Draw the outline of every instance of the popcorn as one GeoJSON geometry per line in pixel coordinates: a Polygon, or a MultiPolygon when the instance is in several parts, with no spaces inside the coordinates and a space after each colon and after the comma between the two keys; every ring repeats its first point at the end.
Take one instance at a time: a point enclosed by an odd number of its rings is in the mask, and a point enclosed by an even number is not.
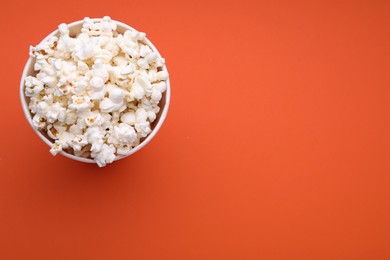
{"type": "Polygon", "coordinates": [[[92,100],[101,100],[104,96],[106,92],[105,88],[104,87],[104,82],[102,78],[98,77],[94,77],[90,80],[89,85],[91,89],[91,90],[89,94],[92,100]]]}
{"type": "Polygon", "coordinates": [[[88,127],[99,126],[102,124],[104,119],[102,118],[101,114],[96,112],[92,112],[89,116],[85,118],[85,122],[88,127]]]}
{"type": "Polygon", "coordinates": [[[134,129],[134,128],[129,125],[124,123],[120,123],[120,124],[114,127],[114,130],[112,135],[108,139],[111,143],[119,145],[132,145],[137,139],[137,135],[134,129]]]}
{"type": "Polygon", "coordinates": [[[90,38],[86,35],[81,34],[79,37],[80,41],[76,44],[75,49],[74,56],[81,60],[86,60],[93,57],[95,53],[97,48],[98,48],[97,43],[97,39],[95,38],[90,38]],[[89,38],[84,39],[81,40],[82,36],[84,36],[84,35],[89,38]]]}
{"type": "Polygon", "coordinates": [[[105,82],[108,80],[109,74],[108,76],[107,66],[99,59],[100,60],[96,60],[93,66],[93,76],[99,77],[103,79],[104,83],[105,82]]]}
{"type": "Polygon", "coordinates": [[[162,96],[161,92],[159,90],[155,89],[154,88],[151,95],[151,99],[154,103],[158,103],[161,100],[162,96]]]}
{"type": "Polygon", "coordinates": [[[88,65],[84,62],[80,60],[77,63],[77,67],[79,72],[82,73],[84,73],[88,71],[89,70],[88,65]]]}
{"type": "Polygon", "coordinates": [[[96,127],[91,127],[87,129],[85,133],[86,137],[87,137],[88,143],[92,144],[91,148],[91,152],[94,153],[99,153],[103,147],[104,141],[103,142],[104,135],[103,131],[100,128],[96,127]]]}
{"type": "Polygon", "coordinates": [[[90,149],[91,146],[89,144],[84,146],[80,149],[82,150],[74,150],[74,155],[79,156],[77,157],[90,158],[91,154],[90,149]]]}
{"type": "Polygon", "coordinates": [[[157,90],[162,93],[165,92],[165,91],[167,87],[166,83],[164,81],[160,81],[162,82],[152,84],[152,88],[157,90]]]}
{"type": "Polygon", "coordinates": [[[151,131],[150,125],[148,121],[147,123],[146,121],[144,122],[140,122],[135,124],[135,129],[136,129],[139,136],[139,137],[143,138],[147,136],[151,131]]]}
{"type": "Polygon", "coordinates": [[[149,64],[147,59],[146,58],[142,58],[137,61],[137,65],[143,69],[147,69],[149,68],[149,64]]]}
{"type": "Polygon", "coordinates": [[[62,151],[62,147],[61,144],[60,144],[56,142],[55,142],[51,149],[50,148],[50,153],[54,156],[60,152],[62,151]]]}
{"type": "Polygon", "coordinates": [[[146,57],[146,61],[147,59],[148,64],[151,64],[156,61],[158,57],[157,53],[153,52],[151,53],[149,53],[146,57]]]}
{"type": "Polygon", "coordinates": [[[58,28],[61,35],[61,36],[63,35],[67,35],[69,34],[69,30],[66,24],[65,23],[61,23],[63,24],[60,24],[58,28]]]}
{"type": "Polygon", "coordinates": [[[88,140],[87,139],[84,135],[78,134],[72,141],[72,147],[74,150],[75,151],[81,151],[81,150],[84,146],[88,144],[88,140]]]}
{"type": "Polygon", "coordinates": [[[152,53],[152,49],[148,46],[146,45],[142,45],[140,48],[139,53],[140,57],[146,57],[148,54],[152,53]]]}
{"type": "Polygon", "coordinates": [[[42,117],[46,117],[46,115],[48,112],[50,108],[49,104],[47,102],[43,101],[39,102],[37,106],[36,113],[42,117]]]}
{"type": "MultiPolygon", "coordinates": [[[[163,81],[167,80],[169,76],[167,71],[159,71],[157,74],[157,81],[163,81]]],[[[163,83],[166,85],[166,83],[164,82],[160,82],[163,83]]]]}
{"type": "Polygon", "coordinates": [[[63,115],[63,111],[64,112],[67,110],[61,106],[58,102],[56,102],[51,106],[49,111],[46,112],[46,120],[50,123],[51,123],[55,122],[58,118],[60,116],[61,118],[59,119],[64,119],[65,115],[63,115]]]}
{"type": "Polygon", "coordinates": [[[31,46],[29,52],[31,57],[35,58],[34,69],[37,75],[25,77],[25,95],[30,98],[29,109],[33,115],[32,122],[34,127],[46,133],[54,141],[50,151],[54,156],[62,151],[71,152],[76,156],[95,159],[98,166],[102,167],[114,161],[116,157],[126,155],[146,137],[151,131],[151,125],[160,109],[159,103],[167,87],[168,73],[162,69],[165,61],[144,42],[146,34],[133,30],[129,30],[121,34],[116,31],[117,24],[112,21],[110,17],[106,16],[98,22],[86,17],[80,33],[75,37],[71,37],[67,24],[59,24],[59,36],[50,37],[36,46],[31,46]]]}
{"type": "Polygon", "coordinates": [[[74,95],[70,98],[72,99],[72,103],[69,105],[69,109],[74,110],[75,110],[79,113],[81,113],[89,110],[90,108],[90,97],[85,95],[86,96],[78,96],[74,95]]]}
{"type": "Polygon", "coordinates": [[[148,113],[142,108],[140,108],[136,111],[135,116],[135,128],[137,131],[138,135],[142,138],[142,137],[146,137],[151,131],[149,122],[147,121],[148,115],[148,113]]]}
{"type": "Polygon", "coordinates": [[[33,126],[39,129],[44,128],[46,125],[46,120],[37,114],[35,114],[33,118],[33,126]]]}
{"type": "Polygon", "coordinates": [[[121,110],[121,108],[125,109],[124,102],[124,98],[126,94],[126,91],[111,84],[107,86],[107,87],[109,95],[108,97],[103,99],[100,103],[100,110],[107,113],[116,111],[121,110]]]}
{"type": "Polygon", "coordinates": [[[76,84],[75,88],[73,88],[71,92],[74,94],[79,95],[84,94],[89,84],[87,80],[85,79],[83,78],[85,77],[80,77],[78,82],[76,84]]]}
{"type": "Polygon", "coordinates": [[[131,88],[130,94],[131,100],[138,100],[142,99],[145,95],[145,88],[147,88],[148,87],[143,88],[145,87],[141,85],[143,83],[138,80],[137,80],[138,78],[137,77],[135,81],[131,88]]]}
{"type": "Polygon", "coordinates": [[[131,148],[131,147],[127,145],[125,145],[117,147],[117,154],[120,155],[126,155],[130,152],[131,148]]]}
{"type": "Polygon", "coordinates": [[[44,83],[39,80],[38,79],[31,76],[28,76],[26,79],[25,86],[26,84],[26,90],[25,92],[26,96],[30,96],[29,97],[37,95],[44,89],[44,83]]]}
{"type": "Polygon", "coordinates": [[[133,111],[129,111],[129,112],[122,114],[121,118],[120,118],[122,122],[123,122],[129,125],[134,125],[135,123],[136,118],[135,117],[135,112],[133,111]]]}
{"type": "Polygon", "coordinates": [[[68,130],[71,133],[75,135],[82,134],[83,132],[83,130],[77,125],[74,124],[70,126],[68,130]]]}
{"type": "Polygon", "coordinates": [[[69,109],[66,111],[65,124],[69,125],[73,125],[77,120],[77,115],[74,111],[70,111],[69,109]]]}
{"type": "Polygon", "coordinates": [[[61,108],[59,112],[58,111],[57,120],[61,123],[63,123],[65,121],[67,114],[66,109],[62,107],[61,108]]]}
{"type": "Polygon", "coordinates": [[[124,55],[122,56],[117,56],[112,59],[114,64],[115,65],[119,67],[125,67],[129,62],[124,55]]]}
{"type": "Polygon", "coordinates": [[[92,151],[92,156],[100,167],[104,166],[108,163],[109,163],[113,162],[116,156],[115,154],[116,150],[114,146],[111,144],[112,145],[103,144],[102,147],[98,153],[93,153],[92,151]]]}

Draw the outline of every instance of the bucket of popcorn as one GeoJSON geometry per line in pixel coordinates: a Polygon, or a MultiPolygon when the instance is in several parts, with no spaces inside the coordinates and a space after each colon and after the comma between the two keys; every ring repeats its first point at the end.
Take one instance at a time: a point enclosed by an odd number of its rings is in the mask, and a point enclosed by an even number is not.
{"type": "Polygon", "coordinates": [[[24,69],[20,85],[21,103],[28,122],[42,140],[51,147],[50,152],[54,155],[59,153],[69,158],[83,162],[94,163],[101,167],[135,153],[147,144],[156,134],[162,125],[167,114],[170,100],[170,88],[169,77],[165,61],[155,47],[146,37],[145,33],[140,32],[125,24],[106,17],[100,19],[87,18],[67,25],[62,24],[39,44],[30,48],[30,57],[24,69]]]}

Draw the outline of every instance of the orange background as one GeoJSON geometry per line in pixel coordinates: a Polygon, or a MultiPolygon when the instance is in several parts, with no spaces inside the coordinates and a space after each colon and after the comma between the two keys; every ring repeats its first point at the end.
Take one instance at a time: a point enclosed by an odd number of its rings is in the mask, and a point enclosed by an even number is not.
{"type": "Polygon", "coordinates": [[[1,65],[0,236],[0,259],[295,259],[390,259],[390,31],[390,1],[188,1],[36,1],[2,1],[0,5],[1,15],[1,65]],[[47,146],[33,132],[24,117],[19,100],[19,80],[28,55],[28,45],[35,45],[62,22],[71,22],[87,16],[100,17],[108,15],[146,33],[165,58],[171,75],[172,101],[166,122],[153,141],[135,155],[101,169],[93,165],[76,162],[60,156],[52,157],[47,146]]]}

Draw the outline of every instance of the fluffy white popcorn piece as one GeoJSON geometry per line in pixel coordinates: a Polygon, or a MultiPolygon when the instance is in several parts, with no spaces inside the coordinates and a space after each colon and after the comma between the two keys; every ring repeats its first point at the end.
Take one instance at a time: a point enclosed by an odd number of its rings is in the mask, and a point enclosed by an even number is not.
{"type": "Polygon", "coordinates": [[[109,142],[110,142],[117,145],[133,145],[133,144],[137,139],[137,135],[133,127],[129,125],[124,123],[121,123],[114,127],[112,135],[108,138],[109,142]]]}
{"type": "Polygon", "coordinates": [[[142,138],[147,136],[151,131],[150,127],[150,123],[147,121],[148,117],[148,113],[142,108],[140,108],[136,111],[135,116],[135,128],[137,131],[138,135],[142,138]]]}
{"type": "Polygon", "coordinates": [[[82,73],[83,74],[89,70],[88,65],[84,62],[80,60],[77,62],[77,66],[79,73],[82,73]]]}
{"type": "Polygon", "coordinates": [[[151,48],[149,46],[145,45],[141,45],[139,49],[139,53],[140,57],[146,57],[147,55],[152,53],[153,52],[151,48]]]}
{"type": "Polygon", "coordinates": [[[92,144],[91,148],[91,152],[94,153],[99,153],[103,147],[104,141],[103,139],[105,134],[100,127],[91,127],[86,130],[85,135],[87,137],[88,143],[92,144]]]}
{"type": "Polygon", "coordinates": [[[107,65],[103,63],[103,61],[99,59],[100,60],[96,60],[93,66],[93,76],[98,77],[100,77],[105,83],[108,79],[109,75],[107,69],[107,65]]]}
{"type": "Polygon", "coordinates": [[[71,125],[68,130],[71,133],[75,135],[78,135],[83,133],[83,129],[81,129],[78,125],[74,124],[75,125],[71,125]]]}
{"type": "Polygon", "coordinates": [[[98,22],[86,17],[80,33],[72,37],[67,24],[59,24],[59,36],[50,37],[35,46],[31,46],[29,50],[30,56],[35,59],[34,69],[37,75],[25,77],[25,94],[29,99],[28,107],[33,115],[32,120],[33,126],[46,134],[54,141],[50,151],[54,156],[61,151],[72,152],[76,156],[94,159],[98,165],[102,167],[114,161],[116,157],[126,155],[135,147],[151,132],[151,125],[160,109],[159,103],[167,87],[168,74],[163,68],[165,61],[149,46],[145,42],[145,33],[130,29],[122,34],[116,31],[116,23],[106,16],[98,22]]]}
{"type": "Polygon", "coordinates": [[[60,144],[63,149],[65,149],[71,146],[72,142],[73,138],[74,140],[75,135],[69,132],[65,131],[57,136],[58,140],[55,141],[60,144]]]}
{"type": "Polygon", "coordinates": [[[53,123],[54,122],[60,117],[60,119],[64,119],[62,121],[65,119],[63,113],[66,113],[66,109],[61,106],[57,101],[56,103],[52,104],[50,108],[46,113],[46,119],[49,123],[53,123]]]}
{"type": "Polygon", "coordinates": [[[124,123],[122,123],[117,126],[114,127],[114,132],[115,136],[119,142],[119,143],[124,144],[131,144],[136,141],[137,137],[136,133],[134,129],[134,128],[124,123]]]}
{"type": "Polygon", "coordinates": [[[152,83],[156,83],[162,81],[161,83],[165,83],[164,81],[168,79],[168,73],[165,71],[149,70],[149,71],[147,75],[148,80],[152,83]]]}
{"type": "Polygon", "coordinates": [[[76,123],[77,119],[77,114],[75,112],[68,109],[66,112],[65,123],[65,124],[70,125],[74,125],[72,124],[76,123]]]}
{"type": "Polygon", "coordinates": [[[127,124],[130,125],[134,125],[136,120],[135,113],[134,111],[130,111],[128,112],[127,112],[123,114],[122,114],[121,118],[120,118],[122,122],[127,124]]]}
{"type": "Polygon", "coordinates": [[[169,76],[167,71],[159,71],[157,74],[157,80],[163,81],[167,80],[169,76]]]}
{"type": "Polygon", "coordinates": [[[152,84],[150,82],[147,77],[143,76],[140,75],[135,78],[135,83],[132,85],[136,85],[139,84],[144,90],[146,96],[150,96],[152,94],[153,88],[152,84]]]}
{"type": "Polygon", "coordinates": [[[60,24],[58,27],[59,31],[62,36],[65,35],[69,35],[69,30],[66,24],[64,23],[60,24]]]}
{"type": "Polygon", "coordinates": [[[90,90],[89,94],[92,100],[102,100],[106,92],[106,90],[104,86],[104,80],[100,77],[93,76],[89,83],[89,85],[91,90],[90,90]]]}
{"type": "Polygon", "coordinates": [[[120,67],[120,68],[123,67],[127,66],[127,65],[129,62],[125,55],[120,55],[122,56],[117,56],[113,58],[113,61],[114,65],[120,67]]]}
{"type": "Polygon", "coordinates": [[[117,154],[120,155],[126,155],[130,152],[131,148],[129,145],[121,145],[115,150],[117,150],[117,154]]]}
{"type": "Polygon", "coordinates": [[[112,145],[103,144],[102,147],[98,153],[93,153],[91,154],[94,158],[99,167],[102,167],[109,163],[113,162],[116,157],[115,153],[116,151],[115,147],[111,144],[112,145]]]}
{"type": "Polygon", "coordinates": [[[71,98],[72,102],[69,106],[69,109],[74,110],[75,110],[79,113],[81,113],[89,110],[90,108],[91,103],[90,101],[90,97],[85,95],[86,96],[79,96],[73,95],[71,98]]]}
{"type": "Polygon", "coordinates": [[[155,103],[157,103],[161,100],[162,96],[162,93],[157,89],[153,89],[151,96],[151,100],[155,103]]]}
{"type": "Polygon", "coordinates": [[[50,152],[53,156],[57,155],[61,150],[62,152],[62,148],[61,144],[56,141],[53,145],[50,150],[50,152]]]}
{"type": "Polygon", "coordinates": [[[154,103],[149,99],[144,97],[140,102],[142,107],[146,112],[149,120],[149,122],[153,122],[155,120],[156,116],[156,115],[159,111],[159,107],[154,105],[154,103]]]}
{"type": "Polygon", "coordinates": [[[131,89],[130,95],[133,101],[134,99],[139,100],[143,98],[145,94],[145,90],[144,89],[141,85],[137,84],[133,84],[132,88],[131,89]]]}
{"type": "Polygon", "coordinates": [[[109,95],[100,102],[100,110],[107,113],[116,111],[121,110],[121,108],[125,109],[124,103],[124,99],[126,94],[126,92],[122,89],[113,85],[109,85],[111,86],[107,86],[109,95]]]}
{"type": "Polygon", "coordinates": [[[104,119],[103,119],[101,114],[97,112],[93,112],[89,115],[85,117],[85,122],[88,127],[99,126],[104,122],[104,119]]]}
{"type": "Polygon", "coordinates": [[[155,67],[162,67],[165,63],[165,59],[163,58],[158,58],[155,63],[155,65],[154,63],[155,67]]]}
{"type": "Polygon", "coordinates": [[[72,141],[72,148],[76,151],[81,151],[81,150],[84,146],[88,144],[88,141],[85,135],[78,134],[72,141]]]}
{"type": "Polygon", "coordinates": [[[112,128],[113,123],[112,119],[112,115],[109,113],[104,113],[102,112],[100,113],[102,118],[101,122],[102,120],[102,126],[101,124],[102,129],[108,129],[112,128]]]}
{"type": "Polygon", "coordinates": [[[101,111],[104,112],[108,113],[113,111],[117,109],[117,105],[114,103],[109,98],[105,98],[100,102],[100,106],[99,106],[101,111]]]}
{"type": "Polygon", "coordinates": [[[137,63],[138,66],[143,69],[148,69],[149,67],[149,63],[147,59],[146,58],[142,58],[138,60],[137,63]]]}
{"type": "Polygon", "coordinates": [[[30,76],[29,75],[26,79],[26,81],[25,86],[26,84],[25,95],[29,97],[38,95],[44,88],[44,83],[37,79],[37,78],[30,76]]]}
{"type": "Polygon", "coordinates": [[[59,139],[59,136],[63,134],[66,130],[66,127],[63,126],[58,124],[53,124],[55,125],[49,124],[47,127],[48,130],[47,133],[52,139],[59,139]]]}
{"type": "Polygon", "coordinates": [[[71,94],[80,95],[85,94],[86,90],[89,85],[89,77],[85,76],[81,76],[83,77],[79,77],[79,78],[71,92],[73,93],[71,94]]]}
{"type": "Polygon", "coordinates": [[[113,127],[114,126],[118,124],[120,119],[120,112],[118,111],[116,111],[110,114],[112,114],[111,120],[110,123],[111,121],[111,126],[108,128],[112,129],[113,127]]]}
{"type": "Polygon", "coordinates": [[[46,125],[46,120],[44,118],[37,114],[35,114],[32,121],[33,121],[34,128],[35,127],[39,129],[41,129],[44,128],[46,125]]]}
{"type": "Polygon", "coordinates": [[[86,60],[92,58],[97,51],[98,47],[99,49],[98,43],[98,39],[94,37],[92,38],[88,38],[90,37],[86,34],[81,34],[78,39],[80,40],[76,43],[74,55],[76,57],[80,60],[86,60]]]}
{"type": "Polygon", "coordinates": [[[47,102],[43,101],[39,102],[37,106],[36,113],[42,117],[46,117],[46,115],[48,112],[50,108],[50,106],[47,102]]]}
{"type": "MultiPolygon", "coordinates": [[[[82,130],[86,129],[87,127],[86,120],[82,117],[78,117],[77,121],[76,122],[77,127],[82,130]]],[[[87,115],[83,114],[81,114],[85,117],[87,115]]]]}
{"type": "Polygon", "coordinates": [[[146,137],[151,131],[150,124],[150,123],[146,121],[144,122],[140,122],[135,124],[135,128],[137,131],[138,135],[142,138],[146,137]]]}
{"type": "Polygon", "coordinates": [[[158,59],[158,54],[155,52],[151,52],[153,53],[149,53],[145,58],[147,60],[148,64],[152,64],[154,62],[158,59]]]}

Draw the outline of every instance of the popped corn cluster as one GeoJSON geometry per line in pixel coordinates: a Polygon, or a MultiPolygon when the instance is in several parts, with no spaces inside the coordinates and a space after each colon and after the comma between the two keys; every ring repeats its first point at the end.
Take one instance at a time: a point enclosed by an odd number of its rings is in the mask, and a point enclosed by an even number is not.
{"type": "Polygon", "coordinates": [[[25,95],[30,98],[29,108],[33,115],[33,126],[45,132],[55,141],[50,151],[54,156],[62,150],[80,157],[93,158],[100,167],[112,162],[117,156],[126,154],[151,132],[151,124],[156,118],[156,114],[160,111],[159,103],[163,93],[167,87],[168,73],[162,69],[165,61],[145,43],[145,33],[129,30],[122,34],[116,32],[116,23],[107,16],[97,22],[85,17],[81,31],[76,37],[72,37],[66,24],[59,25],[59,37],[53,36],[34,47],[30,46],[30,56],[35,58],[34,70],[37,72],[36,76],[28,76],[25,81],[25,95]]]}

